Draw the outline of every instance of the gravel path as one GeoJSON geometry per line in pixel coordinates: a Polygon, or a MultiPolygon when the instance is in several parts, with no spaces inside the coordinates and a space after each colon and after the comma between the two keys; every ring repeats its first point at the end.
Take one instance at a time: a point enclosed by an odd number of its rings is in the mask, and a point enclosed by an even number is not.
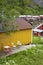
{"type": "Polygon", "coordinates": [[[42,46],[42,44],[36,44],[38,45],[33,44],[28,45],[20,46],[19,46],[15,48],[11,49],[11,52],[6,54],[5,52],[0,52],[0,58],[4,56],[8,56],[16,53],[24,50],[29,49],[36,46],[42,46]]]}
{"type": "Polygon", "coordinates": [[[12,49],[10,53],[6,54],[5,52],[1,52],[0,55],[0,57],[4,56],[8,56],[15,53],[28,49],[32,47],[35,47],[37,45],[31,44],[30,45],[20,46],[17,47],[12,49]]]}

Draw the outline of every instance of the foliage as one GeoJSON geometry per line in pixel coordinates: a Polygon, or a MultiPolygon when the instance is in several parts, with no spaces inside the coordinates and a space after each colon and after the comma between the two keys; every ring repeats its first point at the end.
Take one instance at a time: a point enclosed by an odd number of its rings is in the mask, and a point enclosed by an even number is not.
{"type": "Polygon", "coordinates": [[[7,57],[2,57],[0,60],[0,65],[43,65],[43,46],[38,46],[34,47],[30,48],[32,49],[28,49],[24,51],[19,52],[15,54],[11,55],[7,57]],[[41,60],[40,61],[40,59],[41,59],[41,60]]]}
{"type": "MultiPolygon", "coordinates": [[[[43,7],[40,7],[35,3],[31,0],[0,0],[0,22],[7,22],[9,20],[13,20],[15,15],[15,17],[16,17],[22,14],[22,15],[26,14],[24,15],[38,15],[43,14],[43,7]]],[[[7,30],[7,29],[6,28],[6,30],[7,30]]]]}
{"type": "Polygon", "coordinates": [[[35,15],[36,13],[39,14],[43,14],[43,7],[39,7],[36,3],[34,4],[35,3],[31,0],[1,0],[0,3],[0,20],[7,18],[6,19],[8,18],[9,19],[13,17],[14,15],[23,14],[31,14],[35,15]]]}
{"type": "Polygon", "coordinates": [[[0,3],[0,20],[6,19],[10,19],[15,16],[19,14],[19,15],[22,14],[31,14],[35,15],[38,14],[36,15],[43,14],[43,7],[40,7],[35,3],[31,0],[1,0],[0,3]]]}
{"type": "Polygon", "coordinates": [[[32,41],[32,43],[37,44],[43,44],[43,37],[33,36],[32,41]]]}

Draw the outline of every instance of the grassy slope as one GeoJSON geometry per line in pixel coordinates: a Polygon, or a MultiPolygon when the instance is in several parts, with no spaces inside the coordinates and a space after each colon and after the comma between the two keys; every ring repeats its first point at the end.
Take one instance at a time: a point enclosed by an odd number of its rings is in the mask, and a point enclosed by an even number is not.
{"type": "Polygon", "coordinates": [[[37,36],[33,36],[32,41],[34,44],[43,44],[43,38],[37,36]]]}
{"type": "Polygon", "coordinates": [[[3,65],[43,65],[43,46],[39,46],[41,47],[37,47],[29,49],[28,49],[25,51],[20,52],[12,55],[6,58],[0,59],[0,64],[3,65]]]}

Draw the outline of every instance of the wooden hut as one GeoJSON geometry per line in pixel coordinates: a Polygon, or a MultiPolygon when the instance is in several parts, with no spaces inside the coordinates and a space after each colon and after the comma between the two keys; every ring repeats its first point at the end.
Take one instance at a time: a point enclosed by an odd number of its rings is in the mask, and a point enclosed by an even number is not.
{"type": "MultiPolygon", "coordinates": [[[[9,26],[7,27],[8,29],[7,29],[8,31],[7,32],[9,32],[9,34],[6,34],[6,32],[5,32],[6,30],[3,29],[3,24],[2,23],[0,23],[0,50],[2,50],[3,46],[11,46],[11,43],[14,43],[14,45],[17,45],[16,43],[17,43],[17,41],[20,41],[22,45],[29,44],[32,43],[32,26],[29,23],[26,22],[26,20],[24,20],[23,18],[16,18],[15,21],[13,22],[13,25],[11,21],[6,24],[9,26]],[[15,30],[18,30],[15,32],[15,30]],[[12,27],[12,25],[14,26],[12,27]],[[15,25],[17,25],[15,26],[15,25]],[[18,27],[16,28],[16,27],[18,27]]],[[[5,24],[5,23],[4,23],[5,24]]],[[[5,27],[6,28],[6,27],[5,27]]]]}

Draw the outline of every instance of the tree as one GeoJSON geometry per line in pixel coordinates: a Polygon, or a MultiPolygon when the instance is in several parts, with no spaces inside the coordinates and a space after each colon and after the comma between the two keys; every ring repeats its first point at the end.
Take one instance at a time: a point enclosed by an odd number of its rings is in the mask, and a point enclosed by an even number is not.
{"type": "Polygon", "coordinates": [[[11,19],[15,16],[14,15],[16,16],[22,14],[43,14],[43,7],[40,7],[31,0],[0,0],[0,21],[3,20],[7,19],[11,19]],[[34,5],[33,6],[33,4],[34,4],[34,5]]]}
{"type": "MultiPolygon", "coordinates": [[[[1,0],[0,3],[0,22],[6,23],[7,22],[10,20],[13,20],[15,15],[16,18],[18,15],[20,15],[19,11],[15,9],[14,5],[15,6],[16,5],[16,7],[19,3],[18,0],[1,0]],[[15,4],[15,3],[16,3],[17,4],[15,4]]],[[[8,31],[8,27],[7,29],[8,25],[7,24],[3,24],[3,29],[5,32],[8,31]]]]}

